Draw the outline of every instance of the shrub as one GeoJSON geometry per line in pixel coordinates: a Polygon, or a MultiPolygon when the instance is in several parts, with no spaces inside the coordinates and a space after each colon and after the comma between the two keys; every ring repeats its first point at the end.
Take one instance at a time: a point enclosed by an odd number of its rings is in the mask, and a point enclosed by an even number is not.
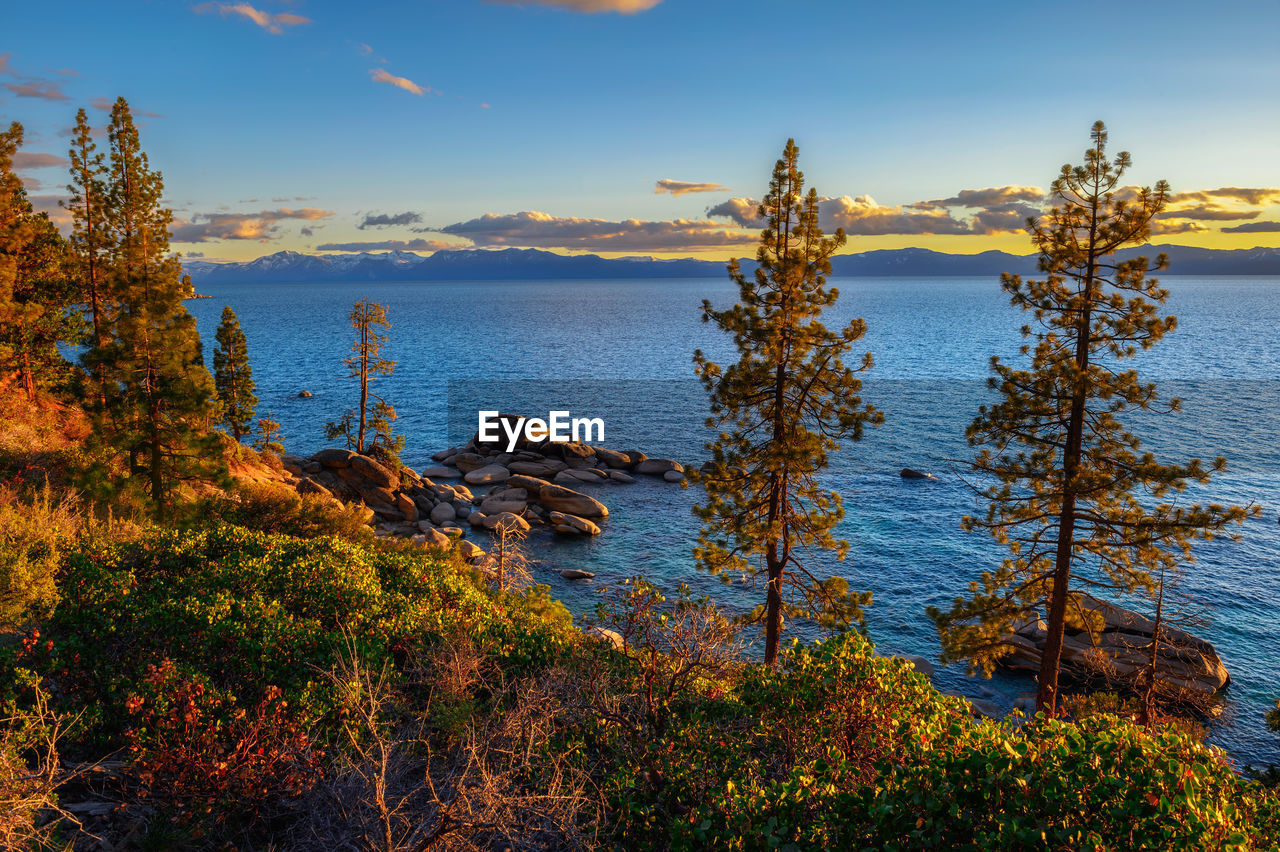
{"type": "Polygon", "coordinates": [[[1280,807],[1255,784],[1237,777],[1221,752],[1180,733],[1153,734],[1113,716],[1100,715],[1075,723],[1040,718],[1021,730],[1008,723],[974,725],[946,746],[920,755],[889,771],[879,789],[861,799],[870,824],[863,845],[891,843],[897,848],[1059,848],[1105,850],[1166,849],[1274,849],[1280,807]]]}
{"type": "MultiPolygon", "coordinates": [[[[283,485],[239,482],[232,491],[206,498],[193,514],[201,525],[225,523],[268,533],[309,538],[331,535],[359,541],[367,541],[373,539],[373,532],[367,521],[367,510],[315,494],[302,495],[283,485]]],[[[261,459],[274,459],[270,454],[262,454],[261,459]]]]}

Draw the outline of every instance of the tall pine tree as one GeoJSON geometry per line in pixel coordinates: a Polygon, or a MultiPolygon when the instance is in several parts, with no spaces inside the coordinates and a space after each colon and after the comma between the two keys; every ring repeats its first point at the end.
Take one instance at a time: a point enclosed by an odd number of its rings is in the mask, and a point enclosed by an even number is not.
{"type": "MultiPolygon", "coordinates": [[[[1000,401],[980,409],[966,436],[978,450],[972,469],[991,484],[983,489],[990,506],[985,516],[964,518],[966,530],[985,530],[1010,549],[1010,557],[971,585],[972,598],[956,600],[948,612],[929,609],[942,635],[944,661],[967,659],[988,673],[1013,648],[1006,641],[1017,625],[1046,613],[1047,634],[1038,681],[1037,708],[1051,715],[1057,711],[1059,669],[1064,629],[1098,630],[1101,620],[1079,604],[1081,588],[1109,587],[1124,592],[1152,589],[1152,570],[1176,570],[1181,561],[1191,561],[1191,540],[1209,537],[1247,514],[1239,507],[1173,505],[1167,498],[1225,468],[1221,457],[1206,468],[1197,458],[1181,464],[1160,464],[1120,419],[1127,412],[1179,408],[1176,398],[1161,407],[1156,388],[1123,364],[1176,327],[1176,317],[1158,314],[1169,293],[1150,277],[1148,259],[1115,260],[1117,249],[1147,241],[1152,220],[1165,206],[1169,191],[1164,181],[1131,195],[1121,190],[1129,154],[1107,161],[1105,126],[1095,123],[1083,166],[1064,166],[1050,191],[1056,207],[1028,223],[1043,279],[1023,281],[1018,275],[1002,275],[1002,285],[1014,305],[1030,313],[1035,323],[1022,328],[1030,368],[1019,370],[993,359],[991,385],[1000,401]]],[[[1162,255],[1153,268],[1166,266],[1162,255]]]]}
{"type": "Polygon", "coordinates": [[[106,167],[103,154],[97,151],[85,111],[82,107],[77,113],[69,155],[71,181],[67,188],[70,198],[62,203],[72,216],[72,231],[68,241],[74,272],[82,287],[84,301],[89,309],[94,346],[101,350],[105,345],[104,327],[111,312],[105,279],[111,238],[106,220],[106,167]]]}
{"type": "Polygon", "coordinates": [[[221,422],[229,428],[237,442],[250,432],[255,407],[258,402],[247,350],[247,341],[234,312],[230,306],[225,306],[216,335],[217,346],[213,354],[214,377],[217,395],[221,410],[221,422]]]}
{"type": "Polygon", "coordinates": [[[803,197],[803,177],[797,166],[798,147],[789,139],[758,215],[768,223],[761,235],[755,275],[747,278],[734,260],[728,269],[739,290],[739,303],[720,312],[703,302],[703,320],[732,335],[740,360],[724,369],[696,351],[696,369],[710,397],[709,427],[723,430],[707,447],[713,456],[701,477],[707,500],[693,510],[704,521],[695,557],[703,569],[722,576],[766,574],[765,603],[754,614],[765,622],[765,662],[776,663],[785,614],[809,617],[826,626],[843,627],[862,619],[861,607],[870,601],[870,594],[852,592],[841,577],[819,578],[801,557],[816,548],[833,550],[843,560],[849,543],[836,540],[831,531],[844,515],[840,496],[819,486],[817,478],[841,439],[859,440],[865,423],[880,423],[883,416],[859,399],[861,373],[873,366],[870,354],[861,355],[855,368],[842,361],[865,332],[865,323],[857,318],[841,331],[828,330],[817,318],[838,299],[838,290],[825,286],[832,254],[846,242],[842,230],[827,238],[818,225],[818,194],[813,190],[803,197]]]}
{"type": "Polygon", "coordinates": [[[21,385],[28,400],[35,400],[38,387],[53,385],[67,378],[69,366],[58,350],[58,344],[79,342],[79,313],[73,308],[79,299],[65,272],[65,243],[47,214],[34,212],[22,182],[13,169],[13,158],[23,141],[23,127],[16,122],[0,136],[0,388],[16,382],[21,385]]]}
{"type": "Polygon", "coordinates": [[[183,289],[179,260],[168,251],[172,212],[162,206],[162,175],[151,169],[126,100],[119,98],[113,107],[109,129],[110,167],[104,198],[110,250],[105,278],[117,305],[102,347],[94,346],[85,356],[86,363],[105,377],[103,401],[89,406],[100,453],[89,479],[108,494],[127,492],[141,495],[159,521],[170,516],[179,499],[178,486],[189,481],[222,481],[226,470],[219,439],[204,427],[215,418],[214,383],[202,362],[201,344],[194,320],[182,304],[183,289]]]}

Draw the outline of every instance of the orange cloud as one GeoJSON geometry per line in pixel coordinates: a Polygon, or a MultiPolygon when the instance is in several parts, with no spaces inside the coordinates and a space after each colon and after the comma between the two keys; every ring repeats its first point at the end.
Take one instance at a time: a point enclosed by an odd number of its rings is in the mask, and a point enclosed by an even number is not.
{"type": "Polygon", "coordinates": [[[268,240],[275,236],[280,223],[289,220],[314,221],[331,217],[334,212],[315,208],[305,208],[295,209],[281,208],[254,213],[197,213],[188,220],[175,220],[171,230],[173,242],[182,243],[195,243],[213,240],[268,240]]]}
{"type": "Polygon", "coordinates": [[[406,78],[393,75],[382,69],[370,69],[370,75],[374,81],[388,84],[420,96],[424,95],[431,91],[429,87],[424,88],[406,78]]]}
{"type": "Polygon", "coordinates": [[[396,240],[390,240],[371,242],[324,243],[315,248],[319,251],[355,252],[378,251],[394,251],[431,252],[458,248],[460,246],[443,241],[417,238],[408,241],[396,240]]]}
{"type": "Polygon", "coordinates": [[[295,26],[312,23],[311,19],[291,13],[272,14],[258,9],[247,3],[237,3],[207,2],[196,6],[194,10],[197,14],[218,13],[224,18],[230,15],[237,15],[245,18],[272,34],[281,34],[285,26],[295,26]]]}
{"type": "Polygon", "coordinates": [[[571,11],[591,14],[611,12],[626,15],[634,15],[652,8],[659,4],[663,0],[487,0],[487,2],[518,6],[531,5],[542,5],[560,8],[571,11]]]}

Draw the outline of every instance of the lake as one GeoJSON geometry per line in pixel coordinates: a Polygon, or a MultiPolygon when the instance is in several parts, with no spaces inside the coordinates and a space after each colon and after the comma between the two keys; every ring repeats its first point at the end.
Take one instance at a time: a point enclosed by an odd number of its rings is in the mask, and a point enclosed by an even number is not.
{"type": "MultiPolygon", "coordinates": [[[[729,338],[699,320],[703,298],[721,307],[736,300],[736,288],[727,280],[460,282],[197,286],[211,299],[190,301],[209,354],[223,305],[234,308],[248,339],[261,415],[272,411],[290,451],[306,455],[324,446],[323,425],[358,402],[343,364],[353,336],[346,317],[361,296],[387,304],[393,325],[383,354],[399,363],[394,374],[374,386],[400,413],[396,429],[407,437],[404,461],[420,470],[434,451],[465,442],[475,430],[477,409],[497,409],[540,417],[553,408],[605,420],[605,446],[701,463],[707,396],[692,374],[695,348],[722,364],[735,359],[729,338]]],[[[842,296],[822,319],[833,329],[860,315],[869,325],[863,346],[876,359],[862,396],[885,413],[885,424],[836,454],[824,481],[843,495],[847,514],[837,533],[851,543],[850,557],[840,566],[818,553],[811,559],[820,572],[839,571],[856,588],[874,592],[867,630],[882,652],[938,657],[939,642],[924,607],[946,605],[1006,552],[988,538],[960,530],[960,517],[983,509],[957,473],[971,454],[962,434],[983,400],[990,356],[1016,360],[1024,314],[1010,306],[994,278],[832,279],[842,296]],[[897,474],[903,466],[932,471],[939,482],[906,481],[897,474]]],[[[1280,761],[1280,736],[1266,731],[1261,714],[1280,696],[1280,416],[1280,278],[1168,276],[1168,312],[1179,316],[1179,328],[1130,363],[1184,403],[1180,414],[1144,416],[1133,429],[1161,460],[1227,457],[1229,470],[1182,499],[1260,505],[1264,515],[1240,528],[1240,539],[1200,543],[1182,589],[1208,610],[1212,623],[1196,631],[1215,644],[1232,677],[1226,717],[1212,726],[1211,737],[1238,761],[1280,761]]],[[[532,550],[545,565],[535,576],[578,613],[592,609],[600,586],[640,573],[670,589],[683,582],[738,612],[761,601],[763,592],[696,572],[690,554],[699,527],[690,511],[698,492],[648,479],[635,485],[584,487],[612,510],[602,535],[590,541],[534,539],[532,550]],[[555,571],[570,565],[597,573],[592,583],[563,581],[555,571]]],[[[1031,678],[1000,674],[991,682],[973,680],[956,664],[937,672],[938,687],[977,696],[986,687],[1003,706],[1035,690],[1031,678]]],[[[792,622],[788,635],[812,638],[812,628],[792,622]]]]}

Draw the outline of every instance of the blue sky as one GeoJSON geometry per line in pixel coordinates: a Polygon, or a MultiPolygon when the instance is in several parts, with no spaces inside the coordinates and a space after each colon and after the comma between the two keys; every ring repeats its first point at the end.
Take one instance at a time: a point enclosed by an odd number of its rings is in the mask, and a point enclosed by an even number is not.
{"type": "MultiPolygon", "coordinates": [[[[7,4],[0,48],[0,119],[22,121],[30,133],[26,152],[64,156],[76,107],[87,106],[93,122],[105,125],[106,113],[90,105],[123,94],[139,114],[144,148],[165,177],[179,251],[240,260],[284,248],[513,245],[614,254],[721,256],[748,252],[754,231],[748,213],[787,137],[796,137],[806,178],[825,196],[824,219],[850,231],[849,252],[912,244],[953,251],[1030,250],[1017,225],[1064,162],[1078,160],[1097,117],[1108,122],[1113,148],[1134,153],[1133,183],[1168,179],[1180,196],[1160,240],[1231,248],[1280,243],[1280,114],[1274,103],[1280,84],[1280,5],[1270,3],[1020,3],[625,0],[390,2],[115,0],[107,2],[14,2],[7,4]],[[654,192],[663,179],[681,193],[654,192]]],[[[47,208],[66,179],[61,168],[28,159],[29,191],[47,208]]]]}

